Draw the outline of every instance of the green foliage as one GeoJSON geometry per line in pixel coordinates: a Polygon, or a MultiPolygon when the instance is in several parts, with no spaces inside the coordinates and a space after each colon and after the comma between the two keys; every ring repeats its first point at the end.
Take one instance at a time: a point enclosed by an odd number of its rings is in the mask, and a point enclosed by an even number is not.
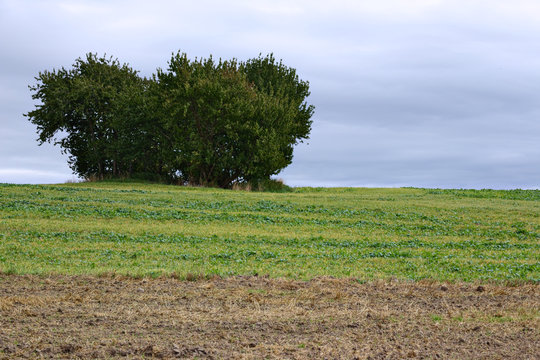
{"type": "Polygon", "coordinates": [[[310,95],[309,88],[309,83],[299,79],[295,69],[285,66],[281,61],[278,63],[273,56],[273,53],[264,57],[260,56],[257,58],[249,60],[245,63],[241,64],[241,69],[246,75],[249,82],[253,84],[261,92],[271,97],[270,98],[279,103],[277,109],[271,109],[279,112],[276,116],[268,118],[272,121],[272,126],[281,130],[281,136],[288,137],[288,141],[283,142],[289,147],[287,152],[288,156],[292,156],[292,146],[303,139],[307,139],[311,129],[311,119],[315,108],[304,101],[310,95]]]}
{"type": "Polygon", "coordinates": [[[150,79],[142,79],[128,66],[110,58],[87,54],[86,59],[77,59],[71,70],[64,69],[41,72],[37,78],[37,84],[31,87],[34,100],[41,100],[41,104],[26,115],[37,128],[40,142],[55,140],[70,156],[70,164],[74,172],[85,178],[136,178],[171,181],[206,186],[231,187],[233,183],[252,182],[262,183],[291,163],[294,145],[309,136],[313,106],[305,104],[305,99],[309,94],[308,83],[298,79],[295,70],[275,61],[272,55],[239,63],[235,60],[217,62],[210,58],[191,61],[181,52],[171,57],[167,71],[160,70],[150,79]]]}
{"type": "Polygon", "coordinates": [[[178,53],[170,59],[168,71],[158,70],[157,77],[160,105],[156,112],[161,115],[168,134],[172,134],[168,146],[174,150],[174,157],[170,160],[184,182],[196,185],[207,185],[228,188],[235,182],[262,181],[277,173],[291,163],[293,146],[302,139],[307,138],[311,127],[312,106],[308,106],[303,102],[308,95],[308,84],[299,80],[294,71],[275,61],[271,55],[239,64],[236,60],[215,62],[212,58],[190,61],[185,53],[178,53]]]}
{"type": "Polygon", "coordinates": [[[41,72],[37,78],[37,84],[31,87],[33,100],[41,100],[41,104],[25,115],[37,126],[40,144],[53,140],[62,147],[64,151],[70,154],[69,161],[74,172],[83,177],[95,177],[102,179],[108,174],[115,176],[130,175],[135,160],[131,154],[136,142],[140,140],[141,130],[137,125],[143,119],[142,94],[145,82],[126,64],[122,65],[116,60],[89,53],[85,59],[77,59],[71,70],[62,69],[41,72]],[[65,137],[58,138],[58,134],[65,137]]]}
{"type": "Polygon", "coordinates": [[[179,53],[171,59],[168,72],[158,71],[157,77],[160,91],[159,97],[163,103],[162,112],[167,133],[172,134],[170,146],[175,156],[172,160],[173,167],[178,170],[183,181],[193,184],[227,187],[236,179],[242,176],[250,166],[249,162],[251,143],[257,136],[257,127],[251,126],[256,119],[257,95],[238,70],[235,61],[214,63],[213,58],[190,61],[185,54],[179,53]]]}
{"type": "Polygon", "coordinates": [[[255,191],[274,192],[292,192],[293,190],[292,188],[286,185],[279,179],[257,179],[259,180],[254,180],[248,183],[247,184],[251,190],[255,191]]]}
{"type": "Polygon", "coordinates": [[[467,196],[434,193],[428,189],[293,189],[288,193],[252,192],[116,181],[57,185],[0,185],[0,272],[31,273],[96,273],[113,272],[135,275],[164,274],[246,275],[254,273],[306,278],[317,276],[355,277],[363,279],[396,277],[410,279],[528,281],[540,282],[540,201],[532,200],[540,191],[531,190],[524,200],[507,199],[516,194],[511,191],[492,191],[489,198],[475,198],[467,196]]]}

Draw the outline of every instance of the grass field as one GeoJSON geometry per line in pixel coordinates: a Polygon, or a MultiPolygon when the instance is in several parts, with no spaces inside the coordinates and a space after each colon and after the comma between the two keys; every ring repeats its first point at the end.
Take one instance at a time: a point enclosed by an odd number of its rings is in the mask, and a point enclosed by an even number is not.
{"type": "Polygon", "coordinates": [[[306,279],[320,276],[349,277],[365,280],[382,278],[453,280],[540,281],[540,190],[442,190],[426,189],[298,188],[289,193],[263,193],[136,183],[100,182],[56,185],[0,185],[0,271],[10,274],[98,274],[109,273],[149,276],[174,274],[180,278],[203,276],[260,275],[306,279]]]}
{"type": "Polygon", "coordinates": [[[154,358],[229,359],[401,359],[406,358],[447,359],[538,359],[540,338],[540,191],[444,190],[422,189],[326,189],[300,188],[288,193],[264,193],[117,182],[52,185],[0,185],[0,359],[36,358],[63,359],[145,359],[154,358]]]}

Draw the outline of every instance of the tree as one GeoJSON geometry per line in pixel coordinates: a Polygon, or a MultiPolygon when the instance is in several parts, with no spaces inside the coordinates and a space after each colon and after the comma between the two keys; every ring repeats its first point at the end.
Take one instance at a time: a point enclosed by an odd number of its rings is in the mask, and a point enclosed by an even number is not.
{"type": "Polygon", "coordinates": [[[178,53],[170,59],[168,71],[158,70],[157,79],[163,106],[161,112],[169,134],[175,134],[170,145],[175,155],[173,161],[182,179],[193,184],[227,187],[238,181],[258,181],[269,178],[291,163],[293,146],[303,139],[307,138],[310,130],[313,107],[305,104],[304,100],[309,95],[307,82],[300,81],[293,70],[280,63],[276,63],[272,55],[251,60],[240,64],[236,60],[215,62],[212,58],[190,61],[185,53],[178,53]]]}
{"type": "Polygon", "coordinates": [[[25,114],[33,124],[37,125],[38,139],[40,145],[47,141],[60,145],[65,153],[69,153],[69,163],[73,171],[82,177],[96,177],[101,179],[107,176],[126,176],[130,174],[131,164],[129,154],[133,149],[133,141],[139,139],[131,132],[138,127],[130,122],[139,118],[144,87],[144,81],[126,64],[121,65],[116,59],[102,57],[89,53],[84,60],[80,58],[76,60],[71,71],[64,68],[57,70],[40,72],[35,85],[29,88],[34,92],[32,99],[42,101],[34,110],[25,114]]]}
{"type": "Polygon", "coordinates": [[[25,114],[37,128],[40,143],[53,141],[69,154],[69,163],[74,172],[83,177],[102,179],[106,177],[139,177],[180,182],[208,186],[231,187],[234,182],[257,182],[268,179],[291,163],[294,145],[308,138],[314,107],[304,102],[309,94],[309,83],[299,80],[295,70],[275,61],[273,55],[249,60],[243,63],[236,60],[216,61],[212,58],[189,60],[186,54],[179,52],[172,56],[167,71],[160,70],[149,79],[139,77],[136,71],[115,59],[102,57],[89,53],[85,59],[77,59],[72,68],[40,72],[36,84],[30,87],[33,99],[42,101],[34,110],[25,114]]]}
{"type": "Polygon", "coordinates": [[[250,176],[251,180],[267,178],[271,175],[276,174],[292,162],[294,145],[308,138],[311,128],[314,106],[307,104],[305,100],[310,95],[308,82],[300,80],[295,69],[285,66],[281,60],[278,64],[272,53],[264,57],[260,56],[256,58],[249,60],[241,65],[241,71],[246,74],[248,82],[254,85],[259,94],[266,94],[260,117],[261,127],[265,132],[263,139],[267,142],[263,152],[259,152],[252,160],[250,176]]]}
{"type": "Polygon", "coordinates": [[[244,75],[239,72],[235,60],[215,63],[212,58],[190,61],[185,54],[179,53],[172,57],[167,72],[158,70],[157,76],[162,104],[162,113],[167,131],[171,136],[172,162],[185,182],[202,185],[228,187],[236,179],[242,176],[244,166],[243,162],[242,141],[252,136],[252,119],[254,118],[257,94],[245,79],[244,75]]]}

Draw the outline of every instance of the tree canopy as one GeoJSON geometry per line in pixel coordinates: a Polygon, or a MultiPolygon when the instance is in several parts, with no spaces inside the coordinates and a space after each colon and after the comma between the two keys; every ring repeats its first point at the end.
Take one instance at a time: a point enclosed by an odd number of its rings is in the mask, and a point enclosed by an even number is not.
{"type": "Polygon", "coordinates": [[[118,60],[90,53],[83,59],[77,59],[72,68],[40,72],[36,78],[37,84],[30,86],[33,99],[41,102],[25,116],[36,125],[40,144],[53,141],[69,154],[69,163],[74,173],[86,178],[140,177],[209,186],[229,187],[236,182],[255,182],[267,179],[292,163],[294,145],[308,138],[311,128],[314,107],[305,103],[309,93],[309,83],[299,79],[296,70],[276,61],[272,54],[240,62],[235,59],[215,61],[212,57],[190,60],[185,53],[178,52],[172,56],[166,70],[158,69],[151,78],[143,78],[127,64],[120,64],[118,60]]]}

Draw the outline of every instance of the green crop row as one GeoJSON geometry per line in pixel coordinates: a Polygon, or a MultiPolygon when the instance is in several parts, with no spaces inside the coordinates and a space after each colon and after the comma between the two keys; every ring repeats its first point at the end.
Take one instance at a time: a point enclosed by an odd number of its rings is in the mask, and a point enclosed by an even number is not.
{"type": "Polygon", "coordinates": [[[262,193],[135,183],[100,182],[62,185],[20,185],[0,184],[0,271],[19,273],[65,273],[69,274],[115,272],[134,275],[182,274],[193,273],[228,275],[262,274],[304,278],[319,276],[349,276],[365,279],[393,277],[412,279],[473,280],[479,279],[536,281],[540,280],[540,191],[528,190],[497,191],[493,190],[383,189],[295,189],[290,193],[262,193]]]}

